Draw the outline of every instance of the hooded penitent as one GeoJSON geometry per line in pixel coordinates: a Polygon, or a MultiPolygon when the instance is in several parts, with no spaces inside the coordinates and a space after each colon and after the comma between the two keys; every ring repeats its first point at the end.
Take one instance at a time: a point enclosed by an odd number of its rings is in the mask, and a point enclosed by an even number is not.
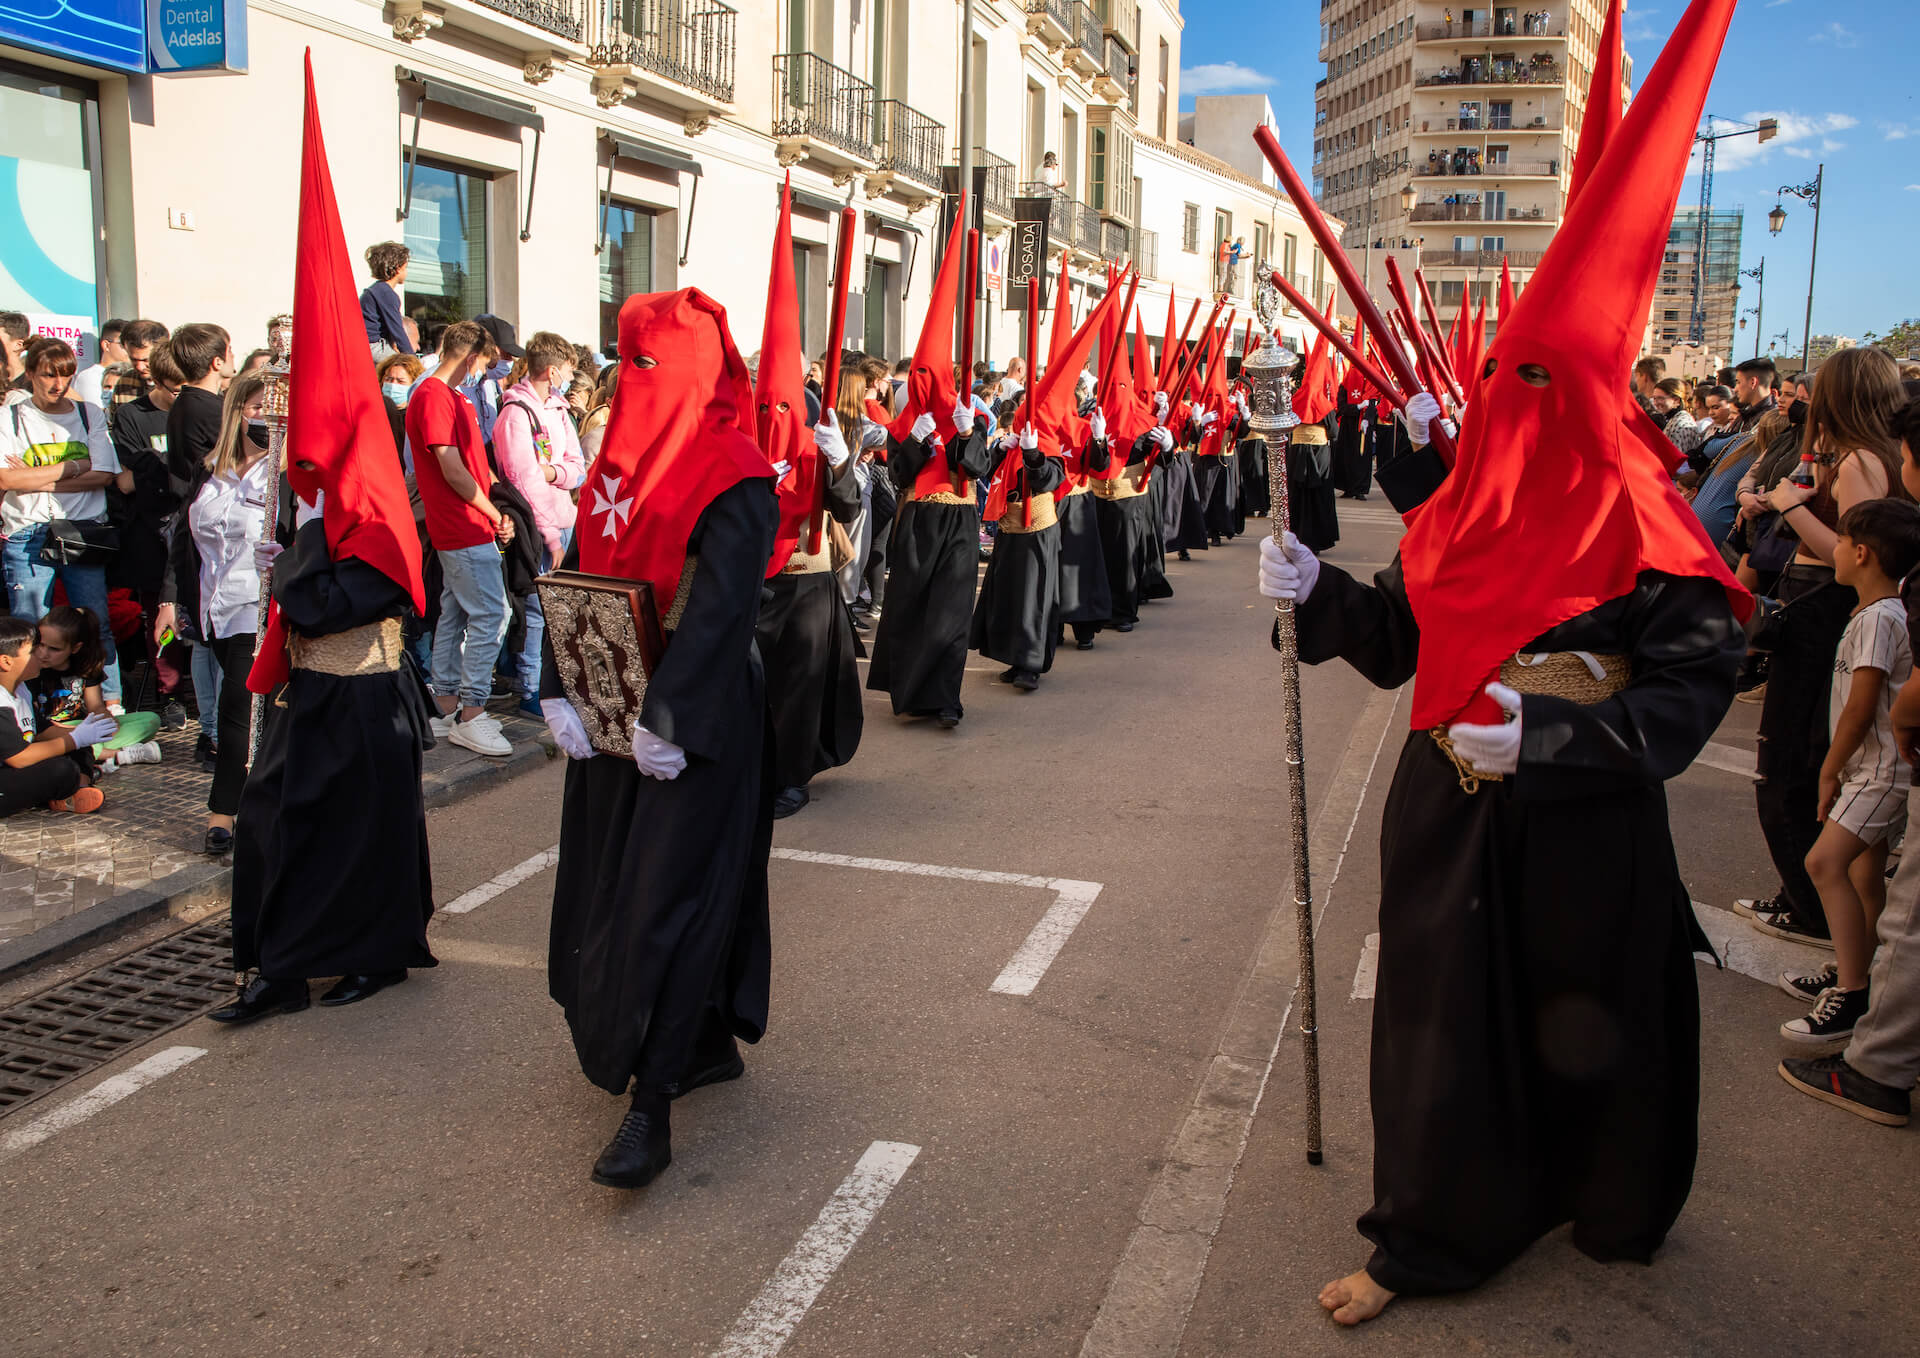
{"type": "Polygon", "coordinates": [[[723,306],[692,288],[670,292],[629,296],[618,319],[618,349],[622,370],[601,449],[583,485],[578,533],[580,569],[592,574],[649,582],[663,614],[676,596],[685,564],[688,539],[699,517],[716,497],[742,480],[773,477],[769,461],[743,427],[754,399],[746,368],[730,337],[723,306]]]}
{"type": "Polygon", "coordinates": [[[1217,329],[1214,335],[1200,400],[1201,408],[1215,412],[1219,418],[1205,431],[1197,451],[1202,456],[1217,456],[1223,451],[1230,414],[1228,399],[1229,387],[1227,376],[1227,350],[1232,336],[1232,319],[1230,315],[1226,322],[1217,329]]]}
{"type": "Polygon", "coordinates": [[[1155,374],[1155,390],[1166,391],[1178,370],[1177,361],[1175,357],[1177,340],[1175,299],[1170,288],[1167,314],[1160,359],[1155,374]]]}
{"type": "Polygon", "coordinates": [[[1597,166],[1623,119],[1621,91],[1624,62],[1622,24],[1623,0],[1610,0],[1597,51],[1566,201],[1569,209],[1597,166]]]}
{"type": "Polygon", "coordinates": [[[1070,344],[1073,334],[1071,290],[1068,269],[1068,256],[1063,252],[1057,281],[1052,324],[1048,346],[1047,371],[1051,370],[1070,344]]]}
{"type": "MultiPolygon", "coordinates": [[[[309,55],[306,65],[305,110],[293,317],[293,361],[290,368],[286,477],[298,496],[311,505],[324,495],[323,518],[330,557],[362,559],[407,591],[417,612],[425,612],[421,554],[402,469],[393,454],[393,436],[368,346],[326,153],[309,55]]],[[[266,693],[288,676],[286,629],[274,607],[247,684],[251,692],[266,693]]]]}
{"type": "MultiPolygon", "coordinates": [[[[936,437],[949,443],[956,435],[952,414],[959,403],[953,376],[953,329],[962,263],[968,200],[964,192],[933,287],[921,333],[914,353],[900,411],[888,429],[894,441],[906,443],[920,414],[934,416],[936,437]]],[[[950,486],[952,479],[944,457],[930,457],[916,481],[916,494],[950,486]]]]}
{"type": "Polygon", "coordinates": [[[1671,481],[1674,447],[1632,399],[1625,379],[1638,349],[1693,138],[1735,0],[1693,0],[1525,292],[1503,322],[1479,374],[1479,391],[1461,428],[1456,466],[1431,499],[1410,515],[1402,556],[1407,592],[1421,635],[1412,723],[1417,730],[1459,720],[1499,722],[1500,711],[1482,692],[1509,655],[1550,628],[1631,591],[1643,570],[1716,580],[1744,619],[1753,607],[1671,481]]]}
{"type": "Polygon", "coordinates": [[[1112,452],[1106,471],[1089,473],[1096,480],[1114,480],[1124,472],[1132,444],[1154,425],[1151,403],[1151,377],[1146,343],[1137,311],[1134,316],[1135,330],[1131,363],[1117,341],[1113,360],[1118,364],[1101,405],[1107,423],[1109,444],[1112,452]]]}
{"type": "MultiPolygon", "coordinates": [[[[756,441],[770,464],[789,463],[786,478],[779,483],[780,520],[767,573],[769,579],[786,567],[803,534],[809,538],[807,549],[811,554],[820,551],[819,515],[824,474],[821,455],[808,427],[804,367],[793,266],[790,185],[784,185],[772,256],[770,288],[753,399],[756,441]]],[[[831,408],[832,393],[823,393],[823,401],[831,408]]]]}
{"type": "Polygon", "coordinates": [[[1304,425],[1316,425],[1334,411],[1337,403],[1337,386],[1330,357],[1330,345],[1325,333],[1320,333],[1305,363],[1300,384],[1293,397],[1293,411],[1304,425]]]}
{"type": "MultiPolygon", "coordinates": [[[[1109,291],[1070,337],[1066,347],[1051,364],[1033,392],[1032,418],[1041,451],[1047,456],[1064,459],[1083,448],[1089,436],[1087,422],[1078,416],[1076,387],[1096,337],[1110,309],[1117,305],[1118,291],[1109,291]]],[[[984,511],[986,520],[998,520],[1006,511],[1011,478],[1022,465],[1022,452],[1017,446],[1007,451],[994,474],[984,511]]]]}

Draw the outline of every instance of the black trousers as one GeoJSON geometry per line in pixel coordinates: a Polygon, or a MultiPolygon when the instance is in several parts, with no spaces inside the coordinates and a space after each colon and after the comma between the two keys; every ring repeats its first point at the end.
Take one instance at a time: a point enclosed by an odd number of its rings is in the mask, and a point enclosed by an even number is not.
{"type": "Polygon", "coordinates": [[[217,713],[218,740],[215,771],[207,803],[211,814],[236,816],[246,780],[251,731],[252,695],[245,685],[255,655],[255,634],[248,631],[212,641],[209,646],[222,670],[222,681],[217,713]]]}
{"type": "Polygon", "coordinates": [[[79,758],[70,754],[18,769],[0,763],[0,818],[44,806],[49,802],[69,797],[88,780],[88,774],[79,758]]]}

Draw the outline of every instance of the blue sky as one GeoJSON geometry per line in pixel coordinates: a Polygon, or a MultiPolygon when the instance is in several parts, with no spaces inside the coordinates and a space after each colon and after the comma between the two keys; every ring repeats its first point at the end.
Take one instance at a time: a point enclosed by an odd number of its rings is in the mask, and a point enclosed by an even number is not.
{"type": "MultiPolygon", "coordinates": [[[[1770,236],[1765,219],[1780,185],[1809,182],[1822,161],[1826,167],[1812,331],[1857,336],[1920,315],[1920,265],[1913,253],[1920,208],[1920,98],[1915,94],[1916,0],[1740,0],[1707,104],[1709,114],[1750,123],[1769,115],[1781,119],[1782,135],[1764,147],[1745,137],[1718,143],[1713,206],[1744,206],[1743,266],[1766,260],[1765,329],[1771,337],[1786,329],[1800,348],[1813,213],[1800,199],[1785,198],[1789,218],[1780,236],[1770,236]]],[[[1265,92],[1274,105],[1285,149],[1304,173],[1310,173],[1319,12],[1317,0],[1279,0],[1271,5],[1184,0],[1183,106],[1197,93],[1265,92]]],[[[1686,7],[1682,0],[1628,1],[1626,40],[1638,84],[1686,7]]],[[[1699,179],[1691,172],[1681,192],[1682,205],[1698,204],[1699,179]]],[[[1752,319],[1735,341],[1741,357],[1752,352],[1752,319]]],[[[1742,309],[1756,304],[1752,280],[1743,280],[1742,309]]]]}

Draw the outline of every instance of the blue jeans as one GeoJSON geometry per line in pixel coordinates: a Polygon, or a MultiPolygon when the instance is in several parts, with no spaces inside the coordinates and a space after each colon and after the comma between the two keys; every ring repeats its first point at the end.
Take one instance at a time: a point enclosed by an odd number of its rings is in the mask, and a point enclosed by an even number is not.
{"type": "Polygon", "coordinates": [[[431,689],[437,697],[457,697],[462,707],[484,707],[492,691],[491,674],[510,622],[503,566],[499,549],[491,542],[472,547],[438,551],[444,580],[433,650],[431,689]]]}
{"type": "MultiPolygon", "coordinates": [[[[525,640],[517,660],[517,678],[519,691],[523,700],[538,703],[543,667],[544,614],[536,590],[527,595],[524,601],[525,640]]],[[[539,573],[543,575],[551,571],[555,564],[551,553],[543,547],[539,564],[539,573]]],[[[563,555],[571,535],[570,531],[562,545],[563,555]]]]}
{"type": "Polygon", "coordinates": [[[200,643],[189,643],[191,650],[191,672],[195,694],[198,720],[203,734],[216,742],[218,701],[223,678],[219,658],[210,646],[200,643]]]}
{"type": "Polygon", "coordinates": [[[121,679],[108,611],[108,594],[103,565],[46,565],[38,559],[48,531],[44,524],[7,536],[0,558],[3,562],[11,615],[35,623],[51,606],[55,580],[64,586],[69,604],[90,610],[98,621],[107,664],[101,686],[105,699],[116,702],[121,696],[121,679]]]}

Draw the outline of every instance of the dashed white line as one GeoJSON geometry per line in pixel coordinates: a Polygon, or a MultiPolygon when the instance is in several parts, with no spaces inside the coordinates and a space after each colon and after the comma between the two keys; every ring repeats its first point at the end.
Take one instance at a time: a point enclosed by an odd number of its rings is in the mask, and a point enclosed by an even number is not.
{"type": "Polygon", "coordinates": [[[1055,891],[1055,900],[989,988],[992,993],[1030,996],[1102,890],[1102,883],[1070,879],[1049,878],[1022,874],[852,856],[785,848],[772,849],[773,858],[832,866],[942,878],[986,884],[1036,888],[1055,891]]]}
{"type": "Polygon", "coordinates": [[[1380,935],[1376,932],[1366,935],[1357,967],[1350,996],[1351,1000],[1373,999],[1374,995],[1379,957],[1380,935]]]}
{"type": "Polygon", "coordinates": [[[560,850],[557,845],[537,853],[457,897],[439,909],[441,913],[450,914],[468,913],[544,870],[557,864],[560,850]]]}
{"type": "Polygon", "coordinates": [[[920,1147],[900,1142],[876,1141],[867,1149],[853,1169],[713,1353],[713,1358],[770,1358],[782,1348],[919,1154],[920,1147]]]}
{"type": "Polygon", "coordinates": [[[206,1054],[205,1049],[188,1046],[174,1046],[155,1054],[122,1073],[108,1078],[81,1095],[7,1133],[0,1141],[0,1160],[7,1159],[44,1142],[59,1133],[87,1120],[145,1087],[206,1054]]]}

